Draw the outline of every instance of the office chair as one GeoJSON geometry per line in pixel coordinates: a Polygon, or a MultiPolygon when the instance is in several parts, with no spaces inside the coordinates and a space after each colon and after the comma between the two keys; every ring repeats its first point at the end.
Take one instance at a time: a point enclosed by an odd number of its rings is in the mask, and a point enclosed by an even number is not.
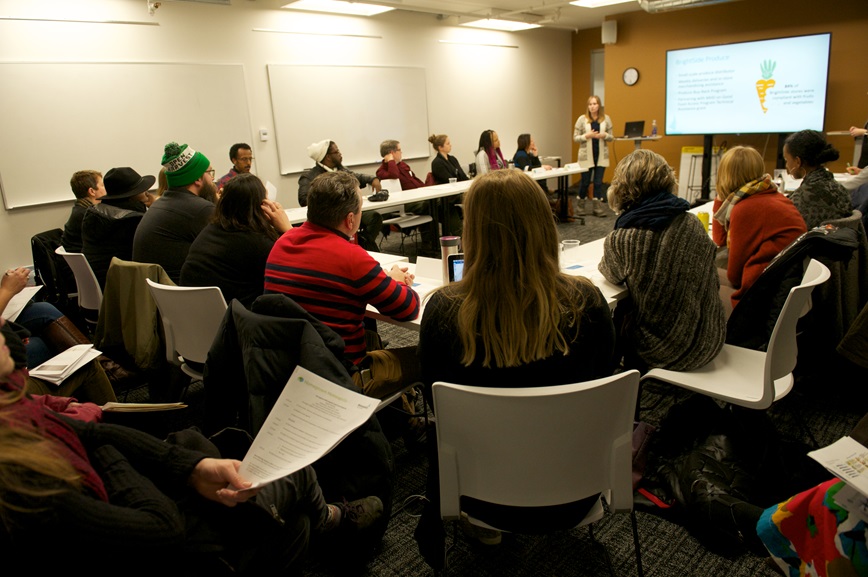
{"type": "Polygon", "coordinates": [[[613,376],[576,384],[527,388],[497,388],[468,386],[437,382],[432,388],[437,424],[441,519],[456,520],[465,512],[473,525],[504,531],[523,532],[522,520],[514,527],[508,515],[491,516],[479,503],[531,508],[568,505],[583,499],[597,498],[590,510],[559,519],[562,528],[588,525],[593,539],[590,524],[604,517],[603,498],[614,511],[630,512],[638,573],[643,576],[636,518],[633,512],[632,459],[633,415],[639,387],[639,372],[634,370],[613,376]]]}
{"type": "Polygon", "coordinates": [[[662,369],[651,369],[642,378],[643,383],[646,379],[656,379],[733,404],[754,409],[765,409],[791,391],[794,381],[792,372],[795,367],[797,358],[796,325],[800,317],[809,309],[811,292],[830,277],[830,270],[818,261],[811,259],[800,284],[791,289],[773,329],[766,353],[725,343],[717,358],[706,365],[693,371],[681,372],[662,369]]]}

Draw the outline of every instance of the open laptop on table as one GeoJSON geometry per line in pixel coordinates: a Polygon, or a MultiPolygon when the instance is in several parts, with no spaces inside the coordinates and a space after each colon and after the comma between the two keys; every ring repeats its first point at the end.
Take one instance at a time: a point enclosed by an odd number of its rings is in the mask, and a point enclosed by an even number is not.
{"type": "Polygon", "coordinates": [[[625,124],[624,138],[638,138],[644,136],[644,131],[645,121],[632,121],[625,124]]]}

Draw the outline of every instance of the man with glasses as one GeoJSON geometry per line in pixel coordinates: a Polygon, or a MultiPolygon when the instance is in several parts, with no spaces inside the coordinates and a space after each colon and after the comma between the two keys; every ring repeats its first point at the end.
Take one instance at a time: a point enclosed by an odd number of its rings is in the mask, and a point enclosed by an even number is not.
{"type": "MultiPolygon", "coordinates": [[[[380,155],[384,158],[375,175],[381,180],[394,179],[400,180],[401,190],[409,190],[426,186],[424,182],[415,175],[409,165],[403,161],[402,151],[400,142],[396,140],[384,140],[380,146],[380,155]]],[[[432,221],[422,227],[422,237],[424,248],[437,257],[440,253],[437,235],[436,223],[432,221]]],[[[431,214],[431,208],[428,201],[422,201],[405,204],[404,208],[406,212],[418,215],[424,215],[431,214]]]]}
{"type": "MultiPolygon", "coordinates": [[[[342,171],[352,174],[359,182],[362,189],[369,183],[375,192],[379,192],[381,188],[380,180],[374,176],[353,172],[342,166],[342,155],[336,143],[329,140],[325,140],[308,145],[308,154],[316,162],[315,166],[303,173],[299,179],[298,201],[301,207],[307,206],[307,199],[311,183],[318,175],[330,172],[342,171]]],[[[358,232],[358,243],[367,250],[378,250],[376,240],[382,228],[383,222],[383,216],[375,211],[366,211],[361,214],[361,228],[358,232]]]]}
{"type": "Polygon", "coordinates": [[[229,154],[233,167],[228,173],[224,175],[217,181],[216,186],[221,193],[223,189],[230,179],[238,174],[250,172],[254,158],[250,145],[243,143],[236,143],[230,149],[229,154]]]}
{"type": "Polygon", "coordinates": [[[169,187],[162,196],[148,211],[137,228],[133,244],[132,259],[137,262],[160,264],[174,282],[179,283],[180,271],[192,243],[203,228],[207,225],[214,210],[214,204],[205,198],[216,198],[217,188],[214,182],[215,172],[206,156],[188,146],[173,142],[166,145],[161,163],[165,169],[169,187]]]}

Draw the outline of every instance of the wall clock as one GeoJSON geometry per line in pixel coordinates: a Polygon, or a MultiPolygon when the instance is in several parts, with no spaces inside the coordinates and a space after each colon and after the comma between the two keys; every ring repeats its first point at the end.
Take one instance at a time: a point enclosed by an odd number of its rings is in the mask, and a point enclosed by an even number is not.
{"type": "Polygon", "coordinates": [[[635,85],[638,81],[639,77],[639,73],[637,69],[633,67],[628,67],[623,73],[622,78],[625,84],[629,86],[635,85]]]}

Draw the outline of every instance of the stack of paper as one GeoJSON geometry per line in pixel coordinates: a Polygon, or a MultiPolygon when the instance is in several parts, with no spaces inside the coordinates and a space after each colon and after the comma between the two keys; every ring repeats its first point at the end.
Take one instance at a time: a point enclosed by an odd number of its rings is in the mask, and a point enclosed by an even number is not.
{"type": "Polygon", "coordinates": [[[80,368],[101,355],[101,351],[94,349],[92,344],[83,344],[73,346],[37,367],[29,371],[30,376],[58,385],[80,368]]]}
{"type": "Polygon", "coordinates": [[[2,312],[2,317],[8,321],[15,321],[23,309],[30,301],[34,296],[42,287],[41,284],[36,286],[27,286],[18,293],[12,297],[6,307],[2,312]]]}

